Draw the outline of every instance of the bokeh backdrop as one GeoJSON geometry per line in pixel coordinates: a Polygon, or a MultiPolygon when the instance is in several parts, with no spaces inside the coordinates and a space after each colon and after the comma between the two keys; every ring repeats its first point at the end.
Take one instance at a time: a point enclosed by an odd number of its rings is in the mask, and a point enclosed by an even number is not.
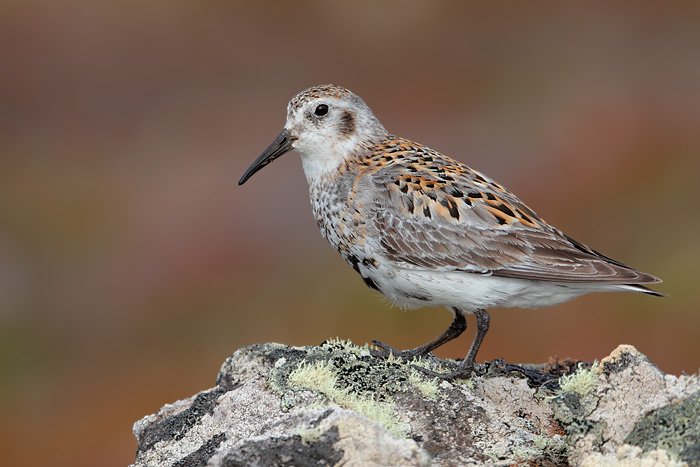
{"type": "MultiPolygon", "coordinates": [[[[131,424],[164,405],[214,385],[217,370],[226,357],[241,346],[272,341],[310,346],[336,336],[363,343],[377,338],[401,348],[414,347],[444,330],[452,317],[445,309],[397,310],[368,288],[320,236],[311,213],[299,156],[291,152],[238,188],[236,180],[283,127],[287,102],[298,92],[314,84],[333,83],[349,87],[366,101],[388,130],[427,145],[486,173],[516,193],[548,221],[595,249],[665,279],[656,289],[669,294],[663,299],[631,294],[598,294],[543,310],[493,310],[491,328],[478,359],[502,357],[511,362],[544,362],[551,356],[598,360],[622,343],[635,345],[667,373],[696,372],[700,363],[698,274],[700,218],[700,3],[696,2],[333,2],[136,1],[102,2],[12,0],[0,3],[0,450],[4,465],[124,466],[133,461],[136,445],[131,424]]],[[[437,351],[440,357],[463,357],[471,339],[470,335],[437,351]]]]}

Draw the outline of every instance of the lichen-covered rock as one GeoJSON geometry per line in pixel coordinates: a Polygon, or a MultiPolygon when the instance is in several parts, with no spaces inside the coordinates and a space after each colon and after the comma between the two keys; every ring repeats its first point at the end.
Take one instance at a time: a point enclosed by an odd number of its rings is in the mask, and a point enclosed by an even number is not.
{"type": "MultiPolygon", "coordinates": [[[[678,460],[698,466],[698,377],[666,377],[632,347],[620,347],[599,365],[587,370],[580,365],[577,375],[564,381],[567,392],[560,392],[557,377],[577,366],[573,363],[515,367],[498,360],[486,365],[469,381],[439,382],[401,361],[372,357],[368,349],[337,340],[314,347],[290,347],[277,344],[256,345],[238,350],[223,365],[214,388],[168,406],[134,424],[138,445],[135,466],[347,466],[608,465],[679,465],[678,460]],[[662,419],[665,429],[657,427],[662,419]]],[[[438,359],[428,359],[416,364],[437,369],[438,359]]]]}
{"type": "Polygon", "coordinates": [[[587,395],[567,391],[552,400],[555,416],[565,429],[569,446],[569,460],[572,465],[618,465],[622,466],[651,465],[680,465],[684,462],[691,466],[700,466],[700,379],[698,375],[678,377],[664,374],[634,347],[622,345],[590,370],[597,378],[597,384],[587,395]]]}

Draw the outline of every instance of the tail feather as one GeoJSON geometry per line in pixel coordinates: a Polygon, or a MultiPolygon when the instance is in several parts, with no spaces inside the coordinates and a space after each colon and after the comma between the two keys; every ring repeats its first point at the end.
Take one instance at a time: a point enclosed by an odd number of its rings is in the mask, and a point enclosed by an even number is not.
{"type": "MultiPolygon", "coordinates": [[[[651,289],[643,285],[637,284],[624,284],[620,286],[620,287],[626,290],[635,292],[639,292],[647,294],[653,296],[662,297],[667,296],[667,294],[661,293],[651,289]]],[[[653,283],[661,282],[660,280],[653,283]]]]}

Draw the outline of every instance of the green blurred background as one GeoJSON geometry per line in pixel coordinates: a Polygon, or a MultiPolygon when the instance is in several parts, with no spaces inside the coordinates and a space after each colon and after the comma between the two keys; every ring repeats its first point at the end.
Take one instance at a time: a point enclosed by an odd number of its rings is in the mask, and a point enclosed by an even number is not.
{"type": "MultiPolygon", "coordinates": [[[[286,155],[239,188],[236,180],[283,127],[287,102],[296,92],[321,82],[344,85],[363,97],[388,130],[427,145],[486,173],[513,191],[547,220],[575,238],[615,258],[663,278],[664,299],[628,294],[598,294],[543,310],[492,310],[492,326],[478,360],[502,357],[511,362],[544,362],[551,356],[598,360],[622,343],[635,345],[668,373],[696,372],[700,363],[697,267],[700,256],[700,183],[700,2],[667,3],[331,2],[134,1],[100,2],[8,1],[0,3],[0,447],[4,465],[124,466],[134,460],[133,422],[165,405],[214,385],[217,370],[227,356],[241,346],[272,341],[310,346],[336,336],[363,343],[376,338],[401,348],[417,346],[445,329],[452,316],[442,308],[401,312],[373,293],[321,238],[311,214],[305,180],[297,154],[286,155]]],[[[436,352],[443,357],[463,357],[472,333],[436,352]]]]}

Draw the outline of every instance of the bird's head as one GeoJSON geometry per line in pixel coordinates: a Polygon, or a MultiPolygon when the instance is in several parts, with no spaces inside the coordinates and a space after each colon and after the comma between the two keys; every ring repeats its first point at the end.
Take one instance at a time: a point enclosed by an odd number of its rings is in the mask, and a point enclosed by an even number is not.
{"type": "Polygon", "coordinates": [[[387,132],[373,114],[370,108],[357,96],[343,87],[331,85],[323,85],[310,88],[296,95],[289,103],[287,109],[287,119],[284,129],[253,163],[239,181],[239,185],[245,183],[255,172],[290,150],[294,150],[300,153],[305,173],[309,183],[322,177],[332,175],[345,160],[358,156],[363,149],[385,137],[387,132]]]}

